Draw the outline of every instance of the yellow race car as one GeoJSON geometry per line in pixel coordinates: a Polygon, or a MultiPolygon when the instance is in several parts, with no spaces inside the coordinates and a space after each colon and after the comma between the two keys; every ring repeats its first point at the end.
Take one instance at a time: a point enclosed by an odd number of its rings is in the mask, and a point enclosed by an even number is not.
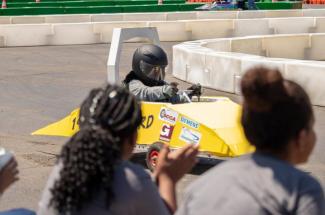
{"type": "MultiPolygon", "coordinates": [[[[193,97],[193,101],[189,103],[179,104],[148,102],[141,102],[143,117],[141,126],[139,128],[139,134],[137,142],[137,148],[147,152],[146,160],[148,168],[152,169],[155,167],[158,154],[162,143],[168,144],[171,149],[175,149],[183,146],[186,144],[199,144],[200,157],[204,159],[212,159],[223,157],[233,157],[242,155],[253,151],[254,149],[245,138],[240,122],[241,106],[235,103],[228,98],[224,97],[200,97],[202,98],[193,97]]],[[[71,136],[78,131],[79,108],[70,113],[70,115],[55,123],[51,124],[32,133],[32,135],[38,135],[71,136]]]]}

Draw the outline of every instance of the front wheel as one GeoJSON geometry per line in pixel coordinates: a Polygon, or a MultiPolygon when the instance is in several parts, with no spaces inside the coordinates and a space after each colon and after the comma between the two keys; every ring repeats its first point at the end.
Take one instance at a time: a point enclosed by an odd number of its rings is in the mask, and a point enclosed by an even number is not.
{"type": "Polygon", "coordinates": [[[154,171],[157,165],[159,153],[162,148],[163,148],[164,144],[165,143],[160,142],[156,142],[151,145],[150,146],[147,152],[146,157],[146,164],[150,171],[154,171]]]}

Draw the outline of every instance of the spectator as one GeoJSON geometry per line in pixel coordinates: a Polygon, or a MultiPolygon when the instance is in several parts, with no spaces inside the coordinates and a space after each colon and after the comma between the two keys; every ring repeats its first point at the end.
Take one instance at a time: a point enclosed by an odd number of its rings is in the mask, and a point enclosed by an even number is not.
{"type": "MultiPolygon", "coordinates": [[[[2,195],[5,190],[15,182],[18,180],[18,174],[17,163],[14,157],[12,157],[8,162],[8,163],[4,165],[4,167],[0,169],[0,195],[2,195]]],[[[6,154],[2,156],[9,156],[6,154]]]]}
{"type": "Polygon", "coordinates": [[[237,6],[239,9],[246,10],[256,10],[258,9],[256,5],[255,0],[247,0],[247,8],[246,5],[246,0],[237,0],[237,6]]]}
{"type": "Polygon", "coordinates": [[[137,137],[137,128],[142,120],[140,107],[135,98],[124,88],[109,85],[104,89],[94,89],[82,104],[80,112],[80,131],[71,138],[64,146],[57,164],[51,174],[39,205],[38,215],[65,214],[77,215],[94,214],[121,214],[125,215],[129,214],[136,215],[168,214],[176,210],[175,184],[195,164],[197,149],[193,146],[188,146],[175,152],[169,153],[166,147],[162,149],[155,175],[156,179],[159,183],[159,191],[152,181],[150,176],[143,168],[128,161],[131,156],[137,137]]]}
{"type": "Polygon", "coordinates": [[[217,213],[224,214],[325,214],[325,203],[323,191],[318,181],[308,174],[294,167],[294,165],[306,162],[315,144],[316,139],[314,131],[314,116],[310,101],[305,91],[297,84],[291,81],[284,80],[279,71],[262,67],[258,67],[248,70],[242,79],[241,87],[244,98],[241,121],[247,138],[256,148],[255,153],[230,160],[215,167],[191,185],[182,204],[176,214],[181,215],[204,215],[217,213]]]}
{"type": "MultiPolygon", "coordinates": [[[[13,157],[11,153],[5,152],[6,151],[0,147],[0,151],[4,152],[0,157],[0,165],[1,166],[3,165],[1,162],[5,162],[8,161],[0,170],[0,194],[1,196],[4,192],[6,190],[14,183],[19,179],[18,176],[19,170],[18,172],[16,159],[13,157]],[[6,159],[10,159],[9,161],[6,159]]],[[[27,209],[21,208],[17,208],[19,209],[14,209],[7,211],[0,212],[0,215],[32,215],[36,214],[34,212],[27,209]]]]}

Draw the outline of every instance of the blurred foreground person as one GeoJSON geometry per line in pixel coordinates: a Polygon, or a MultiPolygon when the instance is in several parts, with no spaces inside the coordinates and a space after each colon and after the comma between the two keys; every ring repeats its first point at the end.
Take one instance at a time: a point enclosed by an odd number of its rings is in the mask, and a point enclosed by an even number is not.
{"type": "Polygon", "coordinates": [[[80,131],[73,136],[64,146],[58,161],[49,179],[41,200],[39,204],[39,215],[65,214],[94,215],[108,214],[113,215],[150,215],[154,214],[163,215],[173,213],[176,209],[175,184],[184,174],[190,170],[195,163],[197,152],[197,148],[189,146],[171,153],[165,147],[161,152],[158,162],[157,170],[154,174],[159,184],[158,190],[151,177],[143,168],[128,161],[133,152],[137,137],[137,129],[142,120],[140,107],[135,97],[124,88],[109,85],[104,89],[94,89],[82,104],[80,111],[80,131]]]}
{"type": "Polygon", "coordinates": [[[13,154],[9,152],[3,148],[0,147],[0,197],[6,189],[19,179],[18,176],[18,171],[16,159],[14,158],[13,154]]]}
{"type": "Polygon", "coordinates": [[[260,67],[256,67],[248,71],[243,77],[241,84],[241,88],[244,98],[241,122],[247,139],[257,148],[255,153],[227,161],[214,168],[191,185],[182,204],[176,215],[241,214],[309,214],[325,214],[325,203],[323,191],[318,181],[308,174],[294,167],[294,165],[305,163],[313,150],[316,139],[314,128],[314,115],[308,95],[298,84],[283,79],[279,71],[260,67]]]}
{"type": "MultiPolygon", "coordinates": [[[[165,80],[165,70],[168,64],[167,56],[163,49],[158,46],[149,44],[151,45],[144,45],[136,49],[133,56],[132,63],[132,71],[128,73],[128,74],[123,82],[129,91],[135,95],[139,100],[143,101],[160,102],[183,103],[188,102],[188,100],[184,95],[178,94],[178,83],[174,82],[168,84],[165,80]]],[[[201,86],[198,84],[196,84],[187,89],[190,90],[189,96],[190,98],[195,95],[200,97],[201,93],[201,86]]]]}
{"type": "MultiPolygon", "coordinates": [[[[0,196],[13,184],[17,181],[19,180],[18,173],[19,173],[18,169],[18,165],[16,160],[13,154],[5,149],[0,147],[0,196]]],[[[4,211],[0,212],[0,215],[35,215],[35,212],[32,211],[28,209],[20,208],[16,208],[6,211],[4,211]]]]}

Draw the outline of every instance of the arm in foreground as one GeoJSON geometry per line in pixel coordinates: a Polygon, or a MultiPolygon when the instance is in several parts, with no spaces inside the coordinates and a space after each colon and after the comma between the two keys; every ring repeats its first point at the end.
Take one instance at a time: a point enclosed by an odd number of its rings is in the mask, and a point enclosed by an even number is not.
{"type": "Polygon", "coordinates": [[[19,179],[18,176],[17,162],[16,162],[15,158],[12,158],[3,168],[0,172],[0,195],[11,185],[19,179]]]}
{"type": "Polygon", "coordinates": [[[153,175],[156,179],[158,183],[160,195],[171,212],[171,213],[175,213],[177,208],[176,197],[176,184],[184,175],[190,171],[197,161],[196,157],[198,153],[198,146],[190,145],[186,145],[186,146],[176,151],[170,152],[166,145],[160,152],[158,160],[157,166],[153,175]]]}

